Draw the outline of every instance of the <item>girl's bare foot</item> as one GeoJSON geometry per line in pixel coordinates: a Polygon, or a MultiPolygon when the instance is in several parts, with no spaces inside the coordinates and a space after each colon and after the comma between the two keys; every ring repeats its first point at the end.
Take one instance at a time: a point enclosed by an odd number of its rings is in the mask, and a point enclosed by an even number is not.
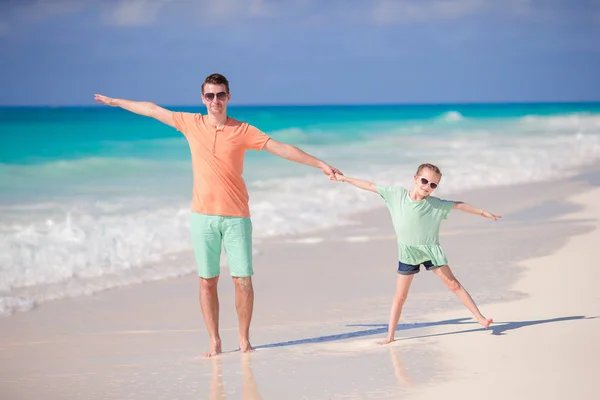
{"type": "Polygon", "coordinates": [[[482,319],[478,319],[478,323],[484,327],[485,328],[487,328],[492,324],[493,320],[494,319],[488,318],[489,319],[484,318],[482,319]]]}
{"type": "Polygon", "coordinates": [[[213,342],[211,346],[210,351],[204,354],[203,357],[206,358],[214,357],[222,352],[221,345],[221,341],[219,340],[214,342],[213,342]]]}
{"type": "Polygon", "coordinates": [[[379,344],[384,345],[386,345],[395,341],[395,338],[391,337],[393,338],[388,338],[385,340],[381,342],[379,342],[379,344]]]}

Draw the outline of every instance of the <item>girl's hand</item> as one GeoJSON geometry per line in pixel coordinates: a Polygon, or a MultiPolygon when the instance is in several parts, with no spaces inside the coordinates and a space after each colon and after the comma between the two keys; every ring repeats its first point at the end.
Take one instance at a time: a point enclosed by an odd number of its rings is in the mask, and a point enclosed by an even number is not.
{"type": "Polygon", "coordinates": [[[495,221],[503,217],[490,213],[486,211],[482,210],[481,216],[485,217],[486,218],[495,220],[495,221]]]}
{"type": "Polygon", "coordinates": [[[336,172],[331,178],[330,176],[330,180],[336,180],[341,182],[345,182],[345,176],[340,173],[336,172]]]}

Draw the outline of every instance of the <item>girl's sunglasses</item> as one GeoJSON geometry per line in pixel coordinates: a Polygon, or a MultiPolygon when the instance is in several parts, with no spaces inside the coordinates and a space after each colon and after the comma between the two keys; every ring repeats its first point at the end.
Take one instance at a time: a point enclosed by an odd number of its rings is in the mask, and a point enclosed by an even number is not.
{"type": "Polygon", "coordinates": [[[426,178],[422,177],[419,177],[420,181],[422,185],[429,185],[431,189],[435,190],[438,186],[438,184],[433,182],[429,182],[426,178]]]}
{"type": "Polygon", "coordinates": [[[225,92],[221,92],[217,93],[206,93],[203,95],[206,100],[209,101],[213,101],[215,97],[220,101],[225,101],[227,98],[227,93],[225,92]]]}

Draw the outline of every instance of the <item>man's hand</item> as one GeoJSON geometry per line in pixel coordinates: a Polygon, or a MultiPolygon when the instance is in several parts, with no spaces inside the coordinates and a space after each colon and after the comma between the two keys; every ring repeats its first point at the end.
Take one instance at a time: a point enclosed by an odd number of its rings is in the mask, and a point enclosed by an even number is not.
{"type": "Polygon", "coordinates": [[[330,180],[333,180],[341,182],[345,182],[347,181],[346,177],[342,174],[337,172],[336,171],[333,177],[330,177],[330,180]]]}
{"type": "Polygon", "coordinates": [[[174,127],[173,112],[159,106],[154,103],[146,101],[135,101],[123,99],[117,99],[97,94],[94,95],[95,100],[103,104],[115,107],[119,107],[125,110],[141,115],[153,118],[169,126],[174,127]]]}
{"type": "Polygon", "coordinates": [[[115,106],[117,105],[113,103],[115,99],[105,96],[99,94],[95,94],[95,100],[103,104],[111,106],[115,106]]]}
{"type": "Polygon", "coordinates": [[[324,173],[330,177],[330,180],[337,180],[336,178],[336,174],[339,175],[343,175],[343,173],[337,169],[325,163],[322,163],[319,167],[323,172],[324,173]]]}

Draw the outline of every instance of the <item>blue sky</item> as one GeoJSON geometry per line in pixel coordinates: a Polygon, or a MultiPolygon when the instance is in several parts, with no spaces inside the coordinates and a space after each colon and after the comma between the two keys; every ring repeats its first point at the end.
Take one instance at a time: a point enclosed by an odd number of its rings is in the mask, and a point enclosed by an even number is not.
{"type": "Polygon", "coordinates": [[[447,103],[458,102],[600,101],[600,0],[208,0],[5,0],[0,2],[0,51],[2,55],[0,105],[93,105],[93,93],[139,100],[149,100],[165,105],[198,105],[201,80],[211,72],[222,72],[230,79],[233,104],[447,103]]]}

